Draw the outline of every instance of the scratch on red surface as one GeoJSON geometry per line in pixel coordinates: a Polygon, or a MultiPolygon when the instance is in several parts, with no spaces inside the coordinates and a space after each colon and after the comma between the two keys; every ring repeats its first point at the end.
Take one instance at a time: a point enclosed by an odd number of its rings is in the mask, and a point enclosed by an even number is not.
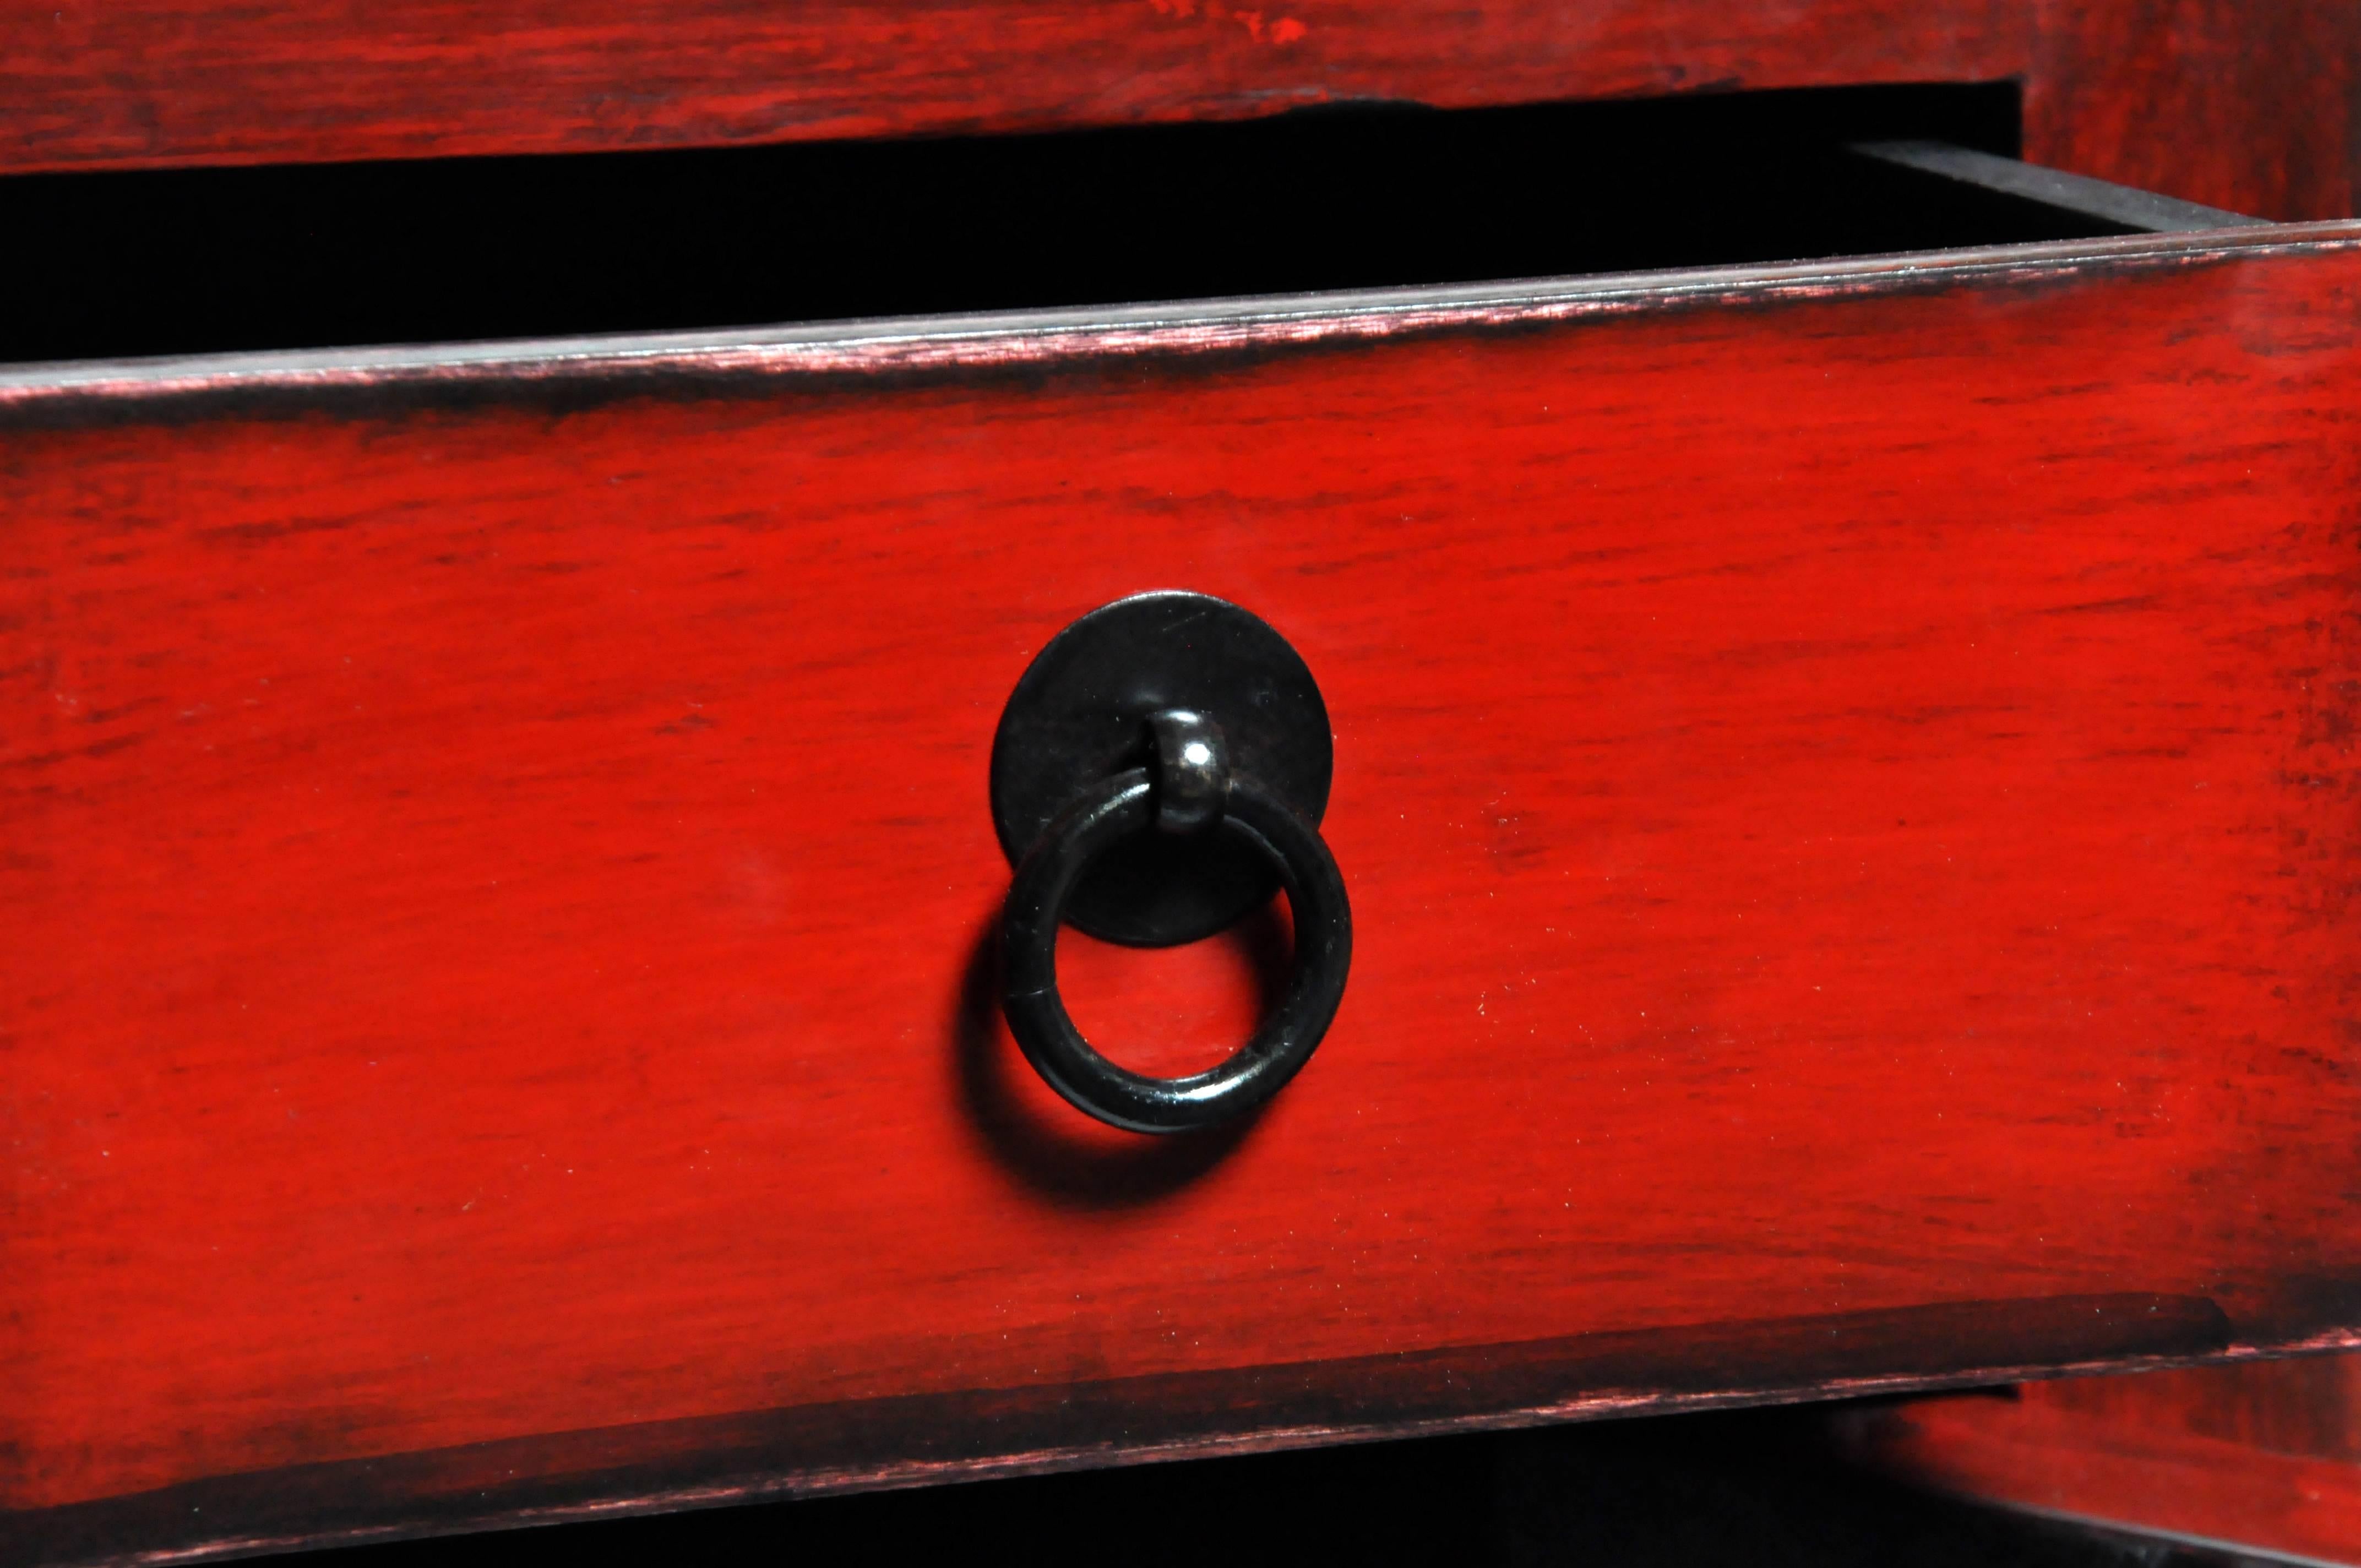
{"type": "Polygon", "coordinates": [[[1294,42],[1306,36],[1308,29],[1301,21],[1290,16],[1281,18],[1271,26],[1269,32],[1269,41],[1274,44],[1282,45],[1294,42]]]}
{"type": "Polygon", "coordinates": [[[1197,9],[1197,0],[1149,0],[1159,15],[1185,19],[1194,16],[1197,9]]]}

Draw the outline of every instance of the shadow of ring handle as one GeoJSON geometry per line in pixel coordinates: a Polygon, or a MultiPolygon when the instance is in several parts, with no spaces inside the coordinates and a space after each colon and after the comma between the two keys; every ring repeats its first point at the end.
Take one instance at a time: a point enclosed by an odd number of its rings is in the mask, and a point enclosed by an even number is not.
{"type": "Polygon", "coordinates": [[[1244,1116],[1276,1094],[1301,1069],[1323,1038],[1342,1000],[1351,953],[1351,914],[1341,873],[1318,830],[1290,806],[1246,774],[1232,773],[1224,814],[1207,831],[1241,836],[1271,862],[1288,894],[1295,934],[1293,969],[1286,991],[1244,1046],[1213,1069],[1185,1077],[1162,1080],[1133,1072],[1109,1060],[1088,1043],[1070,1017],[1059,992],[1055,958],[1062,909],[1077,881],[1098,855],[1132,835],[1158,830],[1157,787],[1145,768],[1117,773],[1079,794],[1032,845],[1016,870],[1003,916],[1004,1011],[1019,1047],[1039,1075],[1071,1104],[1107,1124],[1138,1133],[1176,1134],[1206,1128],[1244,1116]]]}

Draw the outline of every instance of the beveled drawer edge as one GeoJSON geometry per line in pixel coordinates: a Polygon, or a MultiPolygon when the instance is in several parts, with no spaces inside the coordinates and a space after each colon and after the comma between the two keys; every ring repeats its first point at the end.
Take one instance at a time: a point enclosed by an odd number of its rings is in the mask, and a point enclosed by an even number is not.
{"type": "Polygon", "coordinates": [[[383,1541],[1092,1467],[1834,1397],[1938,1390],[2091,1372],[2145,1369],[2356,1347],[2361,1338],[2337,1328],[2285,1343],[2268,1324],[2242,1323],[2203,1297],[2125,1293],[1958,1301],[1757,1322],[1668,1326],[1513,1343],[1441,1346],[1391,1354],[793,1407],[552,1434],[242,1474],[0,1517],[33,1561],[55,1568],[106,1568],[383,1541]]]}
{"type": "Polygon", "coordinates": [[[0,370],[0,419],[45,422],[93,404],[281,400],[269,394],[656,380],[686,376],[706,383],[1045,366],[1070,359],[1302,347],[1474,328],[1511,328],[1703,307],[1740,308],[1977,285],[2043,284],[2099,273],[2133,274],[2304,251],[2315,254],[2361,248],[2361,220],[2339,220],[1763,265],[1745,265],[1398,289],[1255,296],[1122,306],[867,319],[748,328],[28,364],[0,370]]]}

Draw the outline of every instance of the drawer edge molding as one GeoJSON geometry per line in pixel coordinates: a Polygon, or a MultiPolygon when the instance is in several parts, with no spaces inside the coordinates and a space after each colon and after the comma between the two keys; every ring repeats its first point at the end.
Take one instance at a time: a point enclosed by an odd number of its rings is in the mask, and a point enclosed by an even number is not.
{"type": "MultiPolygon", "coordinates": [[[[1506,1344],[1445,1347],[1341,1360],[814,1405],[531,1437],[211,1478],[128,1496],[0,1515],[0,1530],[41,1568],[69,1568],[212,1558],[1082,1468],[1795,1399],[1954,1387],[2100,1369],[2124,1370],[2251,1357],[2259,1354],[2216,1302],[2202,1297],[2126,1293],[1952,1302],[1769,1321],[1657,1328],[1506,1344]]],[[[2361,1333],[2335,1332],[2296,1349],[2361,1347],[2361,1333]]]]}
{"type": "Polygon", "coordinates": [[[357,396],[368,404],[480,400],[488,395],[634,396],[685,387],[722,395],[735,388],[775,393],[781,383],[1041,369],[1073,361],[1304,350],[1443,334],[1543,326],[1702,309],[1753,309],[1874,295],[2046,285],[2270,258],[2361,249],[2361,219],[2004,246],[1852,258],[1405,288],[708,330],[28,364],[0,368],[0,428],[113,420],[133,406],[145,417],[301,413],[357,396]]]}

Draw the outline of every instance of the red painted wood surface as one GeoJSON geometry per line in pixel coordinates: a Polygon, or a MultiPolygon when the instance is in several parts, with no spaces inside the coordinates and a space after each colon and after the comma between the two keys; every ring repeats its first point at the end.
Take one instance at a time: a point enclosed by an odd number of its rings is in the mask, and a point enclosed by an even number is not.
{"type": "Polygon", "coordinates": [[[2119,1529],[2331,1563],[2361,1563],[2361,1361],[2340,1355],[2026,1385],[2008,1398],[1968,1397],[1937,1399],[1839,1419],[1849,1447],[1866,1461],[1894,1475],[1956,1495],[2119,1529]]]}
{"type": "MultiPolygon", "coordinates": [[[[818,1442],[879,1454],[864,1483],[924,1472],[901,1443],[956,1434],[976,1463],[1027,1463],[1021,1414],[1100,1400],[1101,1432],[1065,1456],[1381,1428],[1421,1408],[1477,1419],[2348,1338],[2361,1324],[2361,1091],[2345,1065],[2356,1024],[2361,446],[2361,229],[2335,225],[1573,287],[1561,298],[1104,332],[949,330],[430,372],[145,371],[105,389],[1,386],[0,986],[9,1204],[0,1235],[0,1505],[35,1511],[245,1472],[606,1432],[515,1460],[573,1501],[628,1496],[598,1465],[668,1442],[740,1442],[742,1476],[794,1476],[741,1412],[835,1410],[818,1442]],[[1318,674],[1338,732],[1328,836],[1353,890],[1356,959],[1333,1036],[1258,1124],[1212,1143],[1143,1142],[1083,1123],[1027,1074],[994,1018],[986,935],[1006,881],[983,791],[998,705],[1036,648],[1082,609],[1157,585],[1216,592],[1269,618],[1318,674]],[[1398,1380],[1423,1366],[1478,1394],[1422,1407],[1398,1380]],[[1566,1343],[1545,1395],[1500,1350],[1566,1343]]],[[[1132,1062],[1172,1071],[1246,1015],[1252,948],[1122,953],[1073,941],[1065,957],[1080,1017],[1132,1062]]],[[[182,1542],[239,1540],[237,1513],[170,1507],[182,1542]]],[[[89,1555],[141,1544],[75,1514],[89,1555]]]]}
{"type": "Polygon", "coordinates": [[[1332,0],[1246,6],[1221,0],[1071,0],[1018,6],[1003,0],[834,0],[789,7],[728,0],[651,8],[609,0],[491,6],[442,0],[367,6],[227,8],[203,0],[46,0],[0,9],[0,170],[569,151],[1027,128],[1265,115],[1312,104],[1405,100],[1444,106],[1695,91],[2018,78],[2026,83],[2027,153],[2035,160],[2279,219],[2337,217],[2354,210],[2354,102],[2361,20],[2344,0],[2246,5],[2232,0],[1789,0],[1737,6],[1703,0],[1631,5],[1598,0],[1422,0],[1377,7],[1332,0]]]}

